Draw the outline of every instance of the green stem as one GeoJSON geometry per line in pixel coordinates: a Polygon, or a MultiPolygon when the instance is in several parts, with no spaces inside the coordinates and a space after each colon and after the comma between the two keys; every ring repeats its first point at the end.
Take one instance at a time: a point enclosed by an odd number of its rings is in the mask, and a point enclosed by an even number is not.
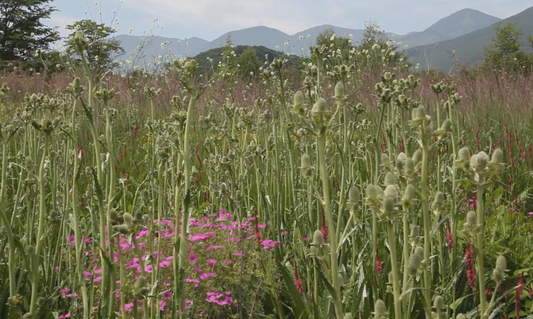
{"type": "Polygon", "coordinates": [[[39,210],[38,229],[36,239],[36,245],[32,261],[32,284],[31,282],[32,289],[31,293],[30,314],[34,315],[36,314],[38,285],[40,278],[39,271],[41,250],[44,242],[43,237],[46,213],[45,190],[45,183],[44,179],[45,163],[49,150],[49,138],[46,134],[44,138],[43,152],[39,169],[38,181],[39,189],[39,210]]]}
{"type": "MultiPolygon", "coordinates": [[[[329,183],[325,153],[325,128],[321,131],[317,137],[317,141],[319,160],[319,168],[323,191],[324,205],[324,211],[328,229],[333,230],[335,229],[331,208],[329,183]]],[[[344,313],[342,305],[340,290],[340,284],[338,276],[337,252],[337,238],[334,233],[329,237],[331,251],[330,256],[331,278],[333,287],[335,291],[335,295],[332,297],[336,313],[338,319],[344,319],[344,313]]]]}
{"type": "Polygon", "coordinates": [[[397,255],[396,248],[396,242],[394,224],[393,222],[387,222],[387,227],[389,244],[391,257],[392,279],[393,290],[394,298],[394,304],[395,318],[398,319],[402,318],[401,304],[400,297],[400,286],[397,255]]]}
{"type": "Polygon", "coordinates": [[[424,303],[426,318],[431,318],[431,289],[432,285],[431,278],[431,273],[432,265],[430,256],[431,256],[432,241],[431,238],[431,224],[430,220],[431,218],[429,210],[428,185],[428,178],[429,150],[426,141],[422,141],[422,151],[423,155],[421,173],[421,197],[424,232],[424,260],[426,264],[423,272],[424,284],[424,303]]]}
{"type": "Polygon", "coordinates": [[[480,307],[480,313],[483,319],[487,318],[489,314],[485,314],[487,305],[486,306],[485,283],[484,260],[483,239],[484,241],[484,202],[483,195],[485,188],[484,181],[477,185],[477,223],[479,227],[479,231],[476,238],[477,242],[476,244],[477,254],[476,263],[477,261],[477,269],[479,285],[480,307]]]}

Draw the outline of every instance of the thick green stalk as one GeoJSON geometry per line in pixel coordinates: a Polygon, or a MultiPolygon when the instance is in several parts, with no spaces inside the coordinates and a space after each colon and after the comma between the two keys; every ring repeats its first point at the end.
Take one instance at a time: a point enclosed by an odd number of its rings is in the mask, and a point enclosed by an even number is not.
{"type": "Polygon", "coordinates": [[[392,280],[394,300],[394,305],[395,319],[403,318],[402,316],[400,296],[400,286],[398,265],[397,262],[396,242],[394,224],[393,222],[388,221],[387,223],[388,241],[389,239],[390,254],[392,273],[392,280]]]}
{"type": "Polygon", "coordinates": [[[45,187],[44,175],[46,158],[48,157],[49,149],[49,138],[45,133],[43,151],[38,175],[39,199],[39,210],[38,227],[36,239],[36,245],[32,260],[32,272],[31,293],[30,314],[34,315],[36,314],[38,285],[40,278],[39,271],[41,250],[44,242],[43,237],[46,216],[45,187]]]}
{"type": "Polygon", "coordinates": [[[16,292],[15,269],[15,242],[13,233],[11,225],[6,214],[6,210],[3,206],[4,200],[3,201],[6,185],[7,163],[7,141],[3,139],[2,144],[2,164],[1,173],[0,196],[0,215],[1,221],[5,227],[8,240],[9,253],[8,256],[8,267],[9,285],[10,297],[15,296],[16,292]]]}
{"type": "MultiPolygon", "coordinates": [[[[324,212],[326,219],[328,229],[332,232],[335,228],[331,208],[329,183],[325,153],[325,127],[322,132],[320,132],[317,138],[317,142],[319,159],[319,169],[322,182],[324,204],[324,212]]],[[[329,239],[330,247],[331,251],[330,256],[331,278],[333,287],[335,291],[335,295],[332,297],[335,308],[335,311],[338,319],[344,319],[344,313],[341,299],[340,288],[340,284],[338,276],[337,251],[337,238],[335,233],[332,233],[329,239]]]]}
{"type": "MultiPolygon", "coordinates": [[[[81,172],[78,172],[79,160],[81,159],[81,155],[78,150],[74,155],[74,171],[72,179],[72,197],[71,206],[73,214],[72,215],[73,229],[74,227],[76,270],[79,283],[81,287],[83,308],[83,319],[89,319],[89,304],[86,284],[83,275],[82,260],[81,262],[83,240],[81,238],[78,210],[78,205],[79,201],[78,194],[78,186],[77,175],[81,172]]],[[[74,101],[71,120],[72,126],[72,137],[76,136],[76,106],[74,101]]]]}
{"type": "Polygon", "coordinates": [[[431,258],[431,249],[432,245],[431,234],[431,218],[429,210],[428,185],[428,180],[429,150],[427,142],[423,140],[422,143],[422,151],[423,155],[421,173],[421,199],[423,220],[424,232],[424,260],[426,264],[423,272],[424,284],[424,305],[426,316],[426,318],[431,318],[431,290],[432,286],[430,269],[432,269],[431,258]]]}
{"type": "MultiPolygon", "coordinates": [[[[116,175],[115,174],[115,157],[112,146],[114,142],[110,111],[109,108],[108,101],[104,101],[106,121],[106,141],[109,157],[108,163],[109,171],[109,178],[107,200],[106,202],[107,206],[106,210],[107,212],[107,216],[110,216],[113,209],[113,201],[115,194],[116,175]]],[[[110,276],[113,272],[108,273],[108,281],[109,288],[107,299],[108,297],[108,317],[112,317],[114,308],[113,306],[115,295],[114,289],[115,285],[115,278],[110,278],[110,276]]],[[[108,255],[110,260],[114,260],[114,243],[112,235],[113,233],[112,223],[107,223],[107,217],[103,222],[107,224],[108,244],[108,255]]]]}
{"type": "Polygon", "coordinates": [[[480,309],[481,318],[485,319],[489,315],[485,313],[487,305],[486,301],[485,288],[484,256],[483,244],[484,236],[484,220],[485,216],[484,207],[484,202],[483,195],[485,188],[484,179],[477,187],[477,223],[479,227],[476,240],[477,256],[476,260],[477,266],[477,270],[479,285],[480,309]]]}
{"type": "MultiPolygon", "coordinates": [[[[191,97],[188,106],[183,145],[184,169],[184,189],[187,197],[190,190],[191,168],[190,155],[190,127],[193,120],[193,109],[198,97],[196,93],[191,95],[191,97]]],[[[179,248],[179,261],[178,266],[181,273],[185,266],[186,242],[187,227],[189,220],[188,206],[183,203],[183,209],[181,229],[180,237],[181,237],[179,248]]],[[[180,297],[179,306],[180,318],[184,318],[185,304],[185,297],[183,292],[180,297]]],[[[182,286],[186,277],[180,273],[180,283],[182,286]]],[[[177,218],[176,223],[180,222],[177,218]]],[[[177,232],[175,236],[179,236],[177,232]]]]}

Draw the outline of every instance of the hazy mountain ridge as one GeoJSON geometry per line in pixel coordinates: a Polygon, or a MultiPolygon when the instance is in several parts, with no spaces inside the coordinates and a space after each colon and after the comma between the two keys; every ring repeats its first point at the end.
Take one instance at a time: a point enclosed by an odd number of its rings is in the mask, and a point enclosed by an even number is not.
{"type": "MultiPolygon", "coordinates": [[[[145,66],[155,60],[171,60],[178,56],[193,57],[208,50],[225,46],[228,35],[234,45],[263,46],[272,49],[301,56],[308,56],[309,46],[314,45],[317,36],[326,29],[331,28],[339,36],[350,37],[354,43],[361,42],[365,30],[345,28],[329,25],[322,25],[303,30],[292,35],[270,27],[259,26],[228,32],[211,41],[195,37],[188,39],[176,39],[167,37],[122,35],[114,37],[120,41],[126,53],[119,59],[124,60],[132,60],[134,64],[140,64],[145,66]]],[[[408,54],[424,66],[427,61],[420,61],[420,52],[427,54],[428,48],[434,47],[436,43],[440,45],[482,30],[494,29],[494,24],[502,20],[473,9],[463,9],[441,19],[423,31],[417,32],[411,32],[405,35],[387,34],[391,38],[401,42],[409,47],[408,54]]],[[[464,45],[482,45],[489,42],[493,34],[476,40],[471,43],[465,42],[464,45]]],[[[464,60],[468,63],[477,61],[480,57],[464,60]]],[[[445,51],[450,46],[444,45],[445,51]]]]}
{"type": "MultiPolygon", "coordinates": [[[[422,68],[436,68],[447,71],[452,70],[454,58],[460,62],[469,65],[474,65],[482,61],[484,47],[491,42],[495,35],[495,24],[491,25],[474,31],[458,37],[435,44],[413,47],[407,51],[408,58],[415,62],[419,62],[422,68]]],[[[510,22],[515,23],[517,28],[522,29],[523,32],[522,43],[526,44],[528,36],[533,35],[533,7],[532,7],[499,22],[502,26],[510,22]]]]}

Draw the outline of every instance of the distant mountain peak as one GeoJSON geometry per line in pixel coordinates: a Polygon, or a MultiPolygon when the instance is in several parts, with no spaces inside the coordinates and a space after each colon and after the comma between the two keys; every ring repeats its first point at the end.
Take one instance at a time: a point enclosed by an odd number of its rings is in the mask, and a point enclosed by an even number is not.
{"type": "Polygon", "coordinates": [[[441,19],[424,31],[442,34],[449,39],[455,38],[489,26],[502,20],[501,19],[484,13],[480,11],[468,8],[458,11],[446,17],[441,19]]]}

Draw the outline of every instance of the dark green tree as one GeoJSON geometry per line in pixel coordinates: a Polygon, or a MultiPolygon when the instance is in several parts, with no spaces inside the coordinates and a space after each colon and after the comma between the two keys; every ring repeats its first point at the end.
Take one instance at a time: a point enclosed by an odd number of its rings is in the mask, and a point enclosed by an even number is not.
{"type": "Polygon", "coordinates": [[[114,61],[115,57],[124,52],[119,41],[111,38],[116,31],[112,28],[89,19],[84,19],[69,25],[66,28],[73,31],[68,37],[66,43],[67,53],[70,54],[77,63],[81,63],[81,57],[79,54],[76,39],[76,32],[81,31],[85,40],[85,56],[91,68],[96,71],[106,71],[118,66],[118,63],[114,61]]]}
{"type": "Polygon", "coordinates": [[[0,67],[5,67],[18,61],[23,63],[33,61],[37,51],[45,51],[49,49],[49,45],[59,39],[59,33],[53,28],[45,26],[41,21],[50,18],[51,13],[57,10],[53,7],[48,5],[52,0],[0,0],[0,67]]]}
{"type": "Polygon", "coordinates": [[[515,23],[509,22],[505,25],[497,24],[495,28],[496,33],[491,44],[484,47],[484,58],[482,65],[484,68],[494,70],[513,71],[529,71],[531,66],[530,63],[530,57],[526,51],[522,47],[521,39],[523,34],[522,29],[518,28],[515,23]]]}
{"type": "Polygon", "coordinates": [[[262,65],[261,61],[257,57],[255,49],[252,47],[247,47],[238,57],[237,61],[239,72],[242,78],[246,80],[250,80],[256,78],[259,73],[259,69],[262,65]]]}

